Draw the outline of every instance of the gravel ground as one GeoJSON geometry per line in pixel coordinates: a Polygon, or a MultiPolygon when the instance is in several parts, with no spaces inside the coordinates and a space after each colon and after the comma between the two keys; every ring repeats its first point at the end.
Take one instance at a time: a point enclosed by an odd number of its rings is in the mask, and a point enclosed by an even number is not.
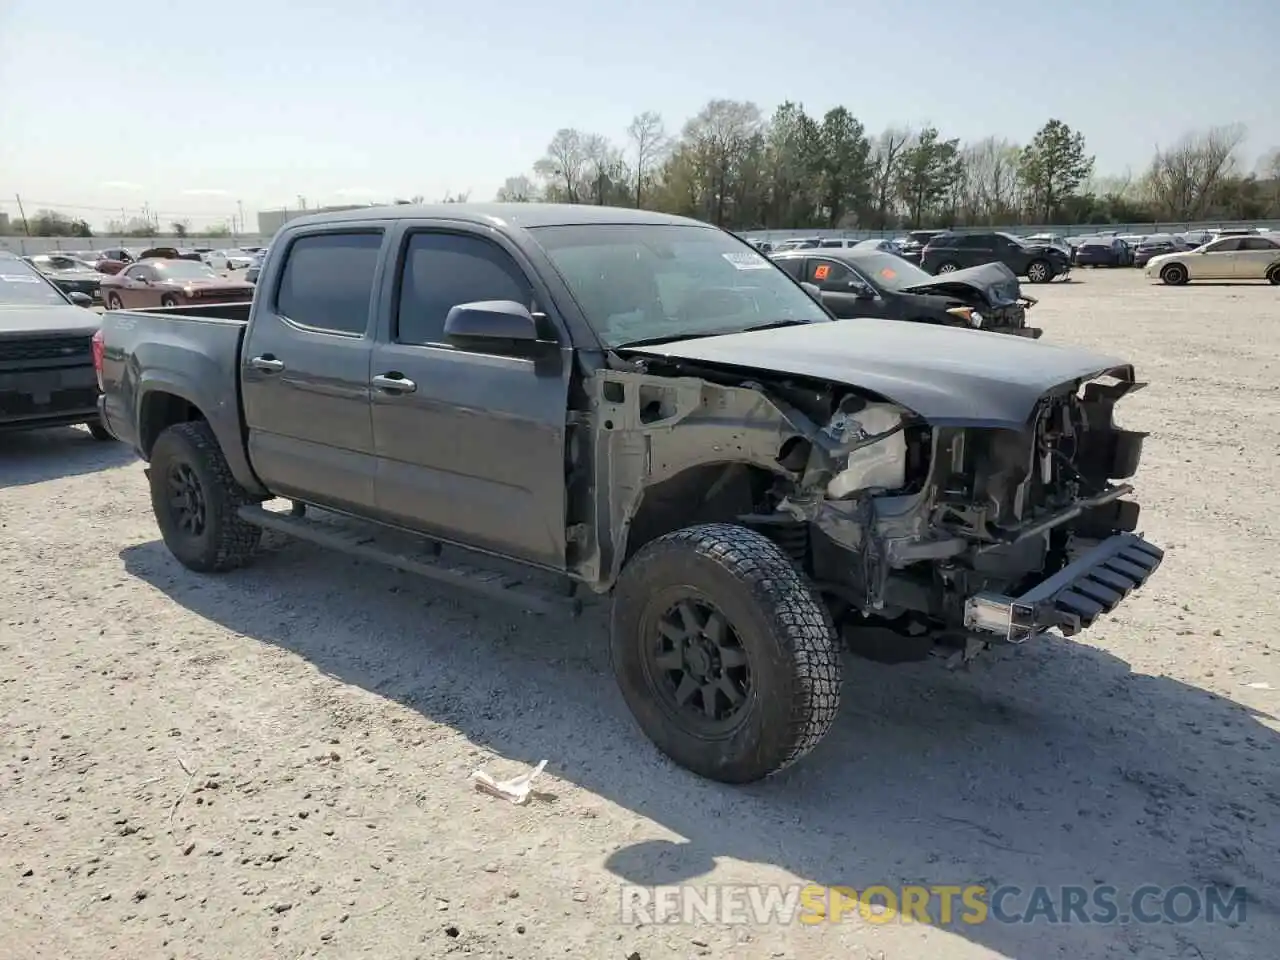
{"type": "Polygon", "coordinates": [[[935,663],[893,667],[850,661],[842,714],[832,734],[804,763],[763,784],[737,789],[700,781],[659,757],[625,715],[607,665],[602,609],[573,622],[533,618],[302,544],[271,540],[256,566],[227,576],[199,576],[181,569],[158,541],[139,462],[117,445],[96,444],[79,428],[0,439],[0,765],[0,955],[16,957],[340,957],[801,958],[1149,957],[1256,958],[1273,954],[1280,926],[1280,752],[1276,752],[1280,647],[1272,630],[1280,605],[1276,520],[1280,512],[1280,296],[1269,286],[1152,287],[1135,271],[1094,271],[1033,291],[1048,339],[1111,349],[1134,360],[1152,385],[1121,404],[1125,425],[1152,431],[1138,483],[1147,535],[1170,551],[1155,579],[1080,642],[1049,639],[949,674],[935,663]],[[742,925],[622,923],[622,884],[812,883],[865,887],[879,883],[1162,886],[1246,885],[1247,920],[1233,925],[867,923],[742,925]],[[475,793],[466,778],[475,767],[510,776],[545,758],[549,765],[525,807],[475,793]]]}

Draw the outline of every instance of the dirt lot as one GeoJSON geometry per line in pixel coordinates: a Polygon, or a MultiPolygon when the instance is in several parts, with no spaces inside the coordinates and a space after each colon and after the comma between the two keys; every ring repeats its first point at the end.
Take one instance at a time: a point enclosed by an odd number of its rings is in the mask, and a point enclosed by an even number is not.
{"type": "Polygon", "coordinates": [[[1257,958],[1273,954],[1280,931],[1280,643],[1272,632],[1280,609],[1280,292],[1268,286],[1150,287],[1137,272],[1083,271],[1075,282],[1034,289],[1048,339],[1112,349],[1133,359],[1153,384],[1121,405],[1125,425],[1152,431],[1139,481],[1147,534],[1170,551],[1158,577],[1081,642],[1045,641],[949,674],[934,663],[889,668],[852,660],[837,729],[805,763],[764,784],[738,790],[700,781],[664,761],[636,731],[614,691],[598,608],[576,623],[535,619],[303,545],[273,542],[256,566],[224,578],[184,572],[158,542],[139,462],[72,429],[0,440],[0,765],[0,957],[419,957],[730,958],[1257,958]],[[1069,885],[1244,885],[1249,891],[1246,922],[1233,925],[872,924],[851,916],[838,925],[662,926],[620,922],[621,884],[738,883],[1069,885]],[[538,796],[522,807],[474,793],[466,777],[477,766],[508,776],[547,758],[538,796]]]}

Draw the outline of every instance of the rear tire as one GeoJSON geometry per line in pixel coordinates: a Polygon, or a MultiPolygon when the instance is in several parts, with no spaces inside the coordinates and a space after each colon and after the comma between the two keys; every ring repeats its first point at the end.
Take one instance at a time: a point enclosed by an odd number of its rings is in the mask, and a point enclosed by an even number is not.
{"type": "Polygon", "coordinates": [[[1179,264],[1175,263],[1164,266],[1160,272],[1160,279],[1167,285],[1182,285],[1188,282],[1189,277],[1186,268],[1179,264]]]}
{"type": "Polygon", "coordinates": [[[174,424],[163,431],[152,448],[150,460],[150,479],[152,506],[166,546],[183,565],[198,572],[225,572],[247,564],[261,539],[261,529],[239,518],[238,508],[257,501],[237,483],[211,429],[206,420],[174,424]]]}
{"type": "Polygon", "coordinates": [[[712,522],[679,530],[645,544],[624,568],[614,594],[610,654],[620,691],[644,733],[673,761],[701,776],[727,783],[750,783],[782,770],[808,753],[830,729],[838,709],[841,679],[840,651],[829,615],[791,561],[772,540],[741,526],[712,522]]]}
{"type": "Polygon", "coordinates": [[[1267,274],[1267,278],[1272,285],[1280,285],[1280,263],[1270,269],[1267,274]]]}
{"type": "Polygon", "coordinates": [[[959,265],[954,262],[948,261],[940,264],[937,270],[938,275],[957,271],[959,269],[959,265]]]}
{"type": "Polygon", "coordinates": [[[113,292],[106,297],[106,309],[114,311],[122,309],[122,302],[118,295],[113,292]]]}

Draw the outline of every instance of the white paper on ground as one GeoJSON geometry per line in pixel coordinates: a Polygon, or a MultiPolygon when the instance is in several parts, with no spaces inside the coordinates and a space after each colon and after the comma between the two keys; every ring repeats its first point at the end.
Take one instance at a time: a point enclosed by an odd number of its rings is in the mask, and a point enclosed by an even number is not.
{"type": "Polygon", "coordinates": [[[478,790],[507,799],[516,804],[522,804],[526,802],[532,790],[532,781],[545,768],[547,761],[544,759],[531,770],[507,780],[497,781],[482,769],[475,770],[469,776],[478,790]]]}

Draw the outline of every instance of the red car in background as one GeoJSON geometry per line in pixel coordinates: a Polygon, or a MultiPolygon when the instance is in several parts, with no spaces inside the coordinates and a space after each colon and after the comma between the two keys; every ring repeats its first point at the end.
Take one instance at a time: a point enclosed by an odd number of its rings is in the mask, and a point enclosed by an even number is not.
{"type": "Polygon", "coordinates": [[[224,277],[202,262],[183,259],[148,258],[129,265],[119,273],[103,278],[100,287],[107,310],[158,306],[176,306],[251,301],[254,289],[253,284],[224,277]]]}

